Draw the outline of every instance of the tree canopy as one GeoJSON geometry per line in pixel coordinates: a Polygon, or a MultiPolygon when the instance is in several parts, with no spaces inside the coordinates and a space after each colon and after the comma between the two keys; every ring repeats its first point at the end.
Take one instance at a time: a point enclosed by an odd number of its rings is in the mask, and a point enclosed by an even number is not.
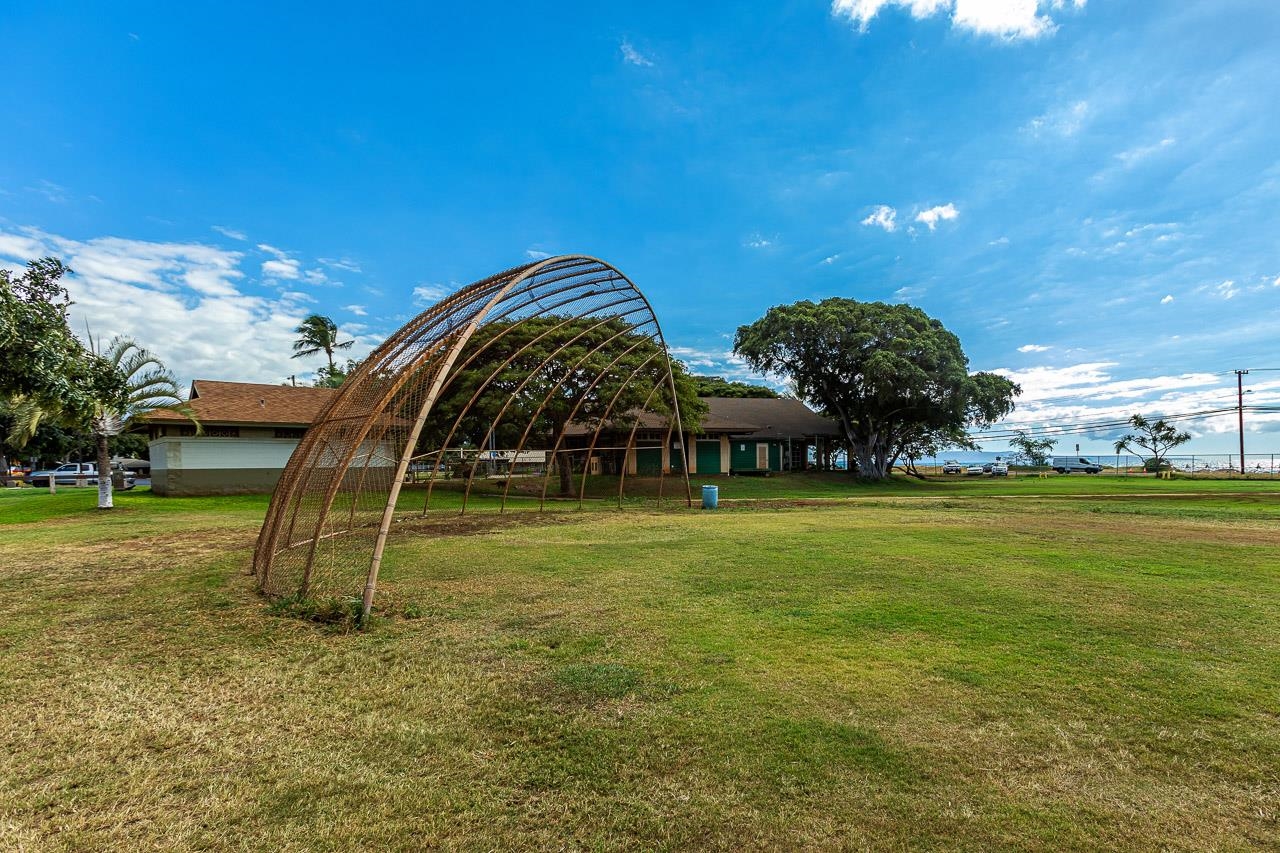
{"type": "MultiPolygon", "coordinates": [[[[543,316],[516,321],[488,323],[477,330],[457,360],[459,370],[436,405],[433,432],[423,439],[438,449],[442,444],[484,446],[491,428],[498,447],[515,448],[528,428],[527,446],[553,446],[561,439],[570,420],[593,428],[603,420],[615,427],[631,427],[635,412],[643,407],[663,415],[670,412],[670,392],[666,390],[666,360],[659,343],[618,320],[543,316]],[[461,414],[462,421],[451,439],[447,433],[461,414]]],[[[707,408],[696,396],[693,383],[677,362],[672,362],[684,428],[694,429],[707,408]]],[[[559,466],[561,492],[569,492],[570,468],[563,456],[559,466]]]]}
{"type": "Polygon", "coordinates": [[[99,403],[119,404],[125,395],[125,378],[111,363],[87,350],[69,328],[67,314],[71,301],[60,280],[71,271],[55,258],[44,258],[28,262],[26,272],[16,275],[0,268],[0,396],[16,403],[27,401],[39,407],[60,409],[76,420],[88,420],[99,403]]]}
{"type": "Polygon", "coordinates": [[[808,300],[770,309],[762,318],[737,330],[734,349],[757,371],[789,376],[799,396],[837,421],[850,451],[850,471],[871,479],[883,479],[899,457],[913,449],[964,443],[966,429],[989,425],[1011,412],[1020,387],[995,373],[968,373],[968,361],[956,336],[919,309],[908,305],[829,298],[816,303],[808,300]]]}
{"type": "Polygon", "coordinates": [[[334,359],[334,351],[349,349],[354,344],[353,340],[339,341],[338,327],[330,318],[313,313],[306,317],[295,331],[300,337],[294,342],[292,358],[304,357],[324,352],[328,360],[326,376],[331,377],[335,374],[336,365],[334,359]]]}
{"type": "Polygon", "coordinates": [[[1163,419],[1151,420],[1140,414],[1135,414],[1128,420],[1134,431],[1123,436],[1115,442],[1116,452],[1130,450],[1143,457],[1145,470],[1158,471],[1165,465],[1164,458],[1169,451],[1189,441],[1192,437],[1187,431],[1180,431],[1163,419]]]}
{"type": "Polygon", "coordinates": [[[690,376],[698,397],[747,398],[767,398],[774,399],[782,396],[766,386],[726,379],[720,376],[705,376],[696,374],[690,376]]]}
{"type": "Polygon", "coordinates": [[[1053,449],[1057,443],[1057,439],[1049,438],[1034,438],[1029,433],[1019,430],[1009,442],[1009,446],[1014,448],[1034,466],[1042,466],[1047,465],[1053,449]]]}

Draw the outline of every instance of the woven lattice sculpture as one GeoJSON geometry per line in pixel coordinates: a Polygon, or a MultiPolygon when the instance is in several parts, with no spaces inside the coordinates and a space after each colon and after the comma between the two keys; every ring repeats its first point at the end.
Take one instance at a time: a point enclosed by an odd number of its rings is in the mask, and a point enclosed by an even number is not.
{"type": "MultiPolygon", "coordinates": [[[[520,463],[541,459],[543,500],[554,470],[564,493],[573,473],[581,472],[578,499],[584,494],[591,460],[602,448],[602,435],[626,435],[621,451],[635,453],[637,428],[666,430],[662,448],[674,448],[687,459],[675,378],[658,322],[647,300],[621,272],[601,260],[584,256],[559,256],[509,270],[465,287],[413,319],[371,354],[341,387],[296,448],[276,488],[257,545],[253,565],[262,591],[274,596],[355,595],[362,587],[364,612],[370,609],[386,542],[398,517],[425,515],[437,476],[451,469],[465,476],[463,511],[478,471],[505,473],[502,509],[520,463]],[[429,471],[424,499],[398,511],[404,484],[429,471]]],[[[685,502],[691,499],[686,465],[682,465],[685,502]]],[[[626,468],[619,471],[619,496],[625,485],[626,468]]]]}

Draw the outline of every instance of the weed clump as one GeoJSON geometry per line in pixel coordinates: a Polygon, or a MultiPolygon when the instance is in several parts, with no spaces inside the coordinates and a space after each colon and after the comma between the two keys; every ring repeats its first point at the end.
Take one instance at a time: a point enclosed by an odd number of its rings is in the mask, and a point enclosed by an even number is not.
{"type": "Polygon", "coordinates": [[[268,612],[272,615],[299,619],[333,628],[342,632],[361,630],[369,626],[364,616],[362,599],[358,597],[338,597],[316,598],[294,595],[273,600],[268,606],[268,612]]]}

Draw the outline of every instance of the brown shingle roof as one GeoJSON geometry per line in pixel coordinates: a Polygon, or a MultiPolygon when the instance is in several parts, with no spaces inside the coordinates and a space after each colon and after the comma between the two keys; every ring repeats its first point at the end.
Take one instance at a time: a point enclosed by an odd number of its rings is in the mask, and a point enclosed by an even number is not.
{"type": "MultiPolygon", "coordinates": [[[[254,424],[301,427],[310,426],[335,393],[334,389],[205,380],[195,380],[192,385],[189,403],[202,424],[254,424]]],[[[701,428],[708,433],[748,435],[761,439],[811,436],[838,436],[839,430],[835,422],[814,412],[798,400],[790,399],[704,397],[709,409],[701,428]]],[[[184,422],[186,418],[175,413],[160,411],[141,419],[149,423],[184,422]]],[[[650,413],[641,413],[641,429],[666,428],[666,418],[650,413]]],[[[572,424],[567,431],[570,435],[589,430],[572,424]]]]}
{"type": "MultiPolygon", "coordinates": [[[[335,393],[335,389],[288,386],[206,380],[194,380],[188,402],[203,425],[234,424],[258,424],[303,427],[310,425],[335,393]]],[[[186,418],[176,413],[159,411],[140,419],[150,423],[185,422],[186,418]]]]}
{"type": "Polygon", "coordinates": [[[839,429],[836,422],[813,411],[799,400],[787,398],[732,398],[711,397],[704,398],[712,414],[727,421],[754,424],[757,428],[750,434],[755,438],[798,438],[804,436],[839,436],[839,429]]]}

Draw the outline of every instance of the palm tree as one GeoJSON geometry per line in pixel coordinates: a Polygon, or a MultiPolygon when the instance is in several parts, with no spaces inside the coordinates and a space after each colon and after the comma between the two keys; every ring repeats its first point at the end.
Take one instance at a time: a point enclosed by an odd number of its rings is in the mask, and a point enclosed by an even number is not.
{"type": "Polygon", "coordinates": [[[330,375],[335,371],[334,351],[348,349],[354,344],[353,340],[338,342],[338,328],[330,318],[313,313],[307,316],[294,331],[301,336],[293,345],[293,358],[309,356],[323,351],[327,356],[330,375]]]}
{"type": "MultiPolygon", "coordinates": [[[[113,338],[104,351],[99,351],[98,345],[90,335],[90,353],[103,359],[126,378],[126,388],[123,406],[96,405],[89,426],[95,438],[99,494],[98,509],[113,508],[109,439],[125,430],[139,417],[157,411],[172,411],[191,419],[198,433],[203,430],[188,404],[182,397],[176,378],[166,369],[161,361],[131,338],[120,336],[113,338]]],[[[9,401],[7,407],[12,418],[8,440],[13,446],[20,447],[33,437],[41,422],[65,420],[68,414],[57,408],[44,407],[29,397],[16,397],[9,401]]]]}
{"type": "MultiPolygon", "coordinates": [[[[126,393],[123,407],[119,410],[106,406],[97,406],[92,420],[92,429],[96,442],[99,498],[98,509],[108,509],[113,507],[109,443],[109,438],[125,430],[139,417],[158,411],[171,411],[185,416],[195,424],[198,433],[202,429],[191,408],[183,398],[177,380],[159,359],[132,339],[117,335],[99,355],[115,367],[126,378],[126,393]]],[[[90,337],[91,349],[97,351],[90,337]]]]}

